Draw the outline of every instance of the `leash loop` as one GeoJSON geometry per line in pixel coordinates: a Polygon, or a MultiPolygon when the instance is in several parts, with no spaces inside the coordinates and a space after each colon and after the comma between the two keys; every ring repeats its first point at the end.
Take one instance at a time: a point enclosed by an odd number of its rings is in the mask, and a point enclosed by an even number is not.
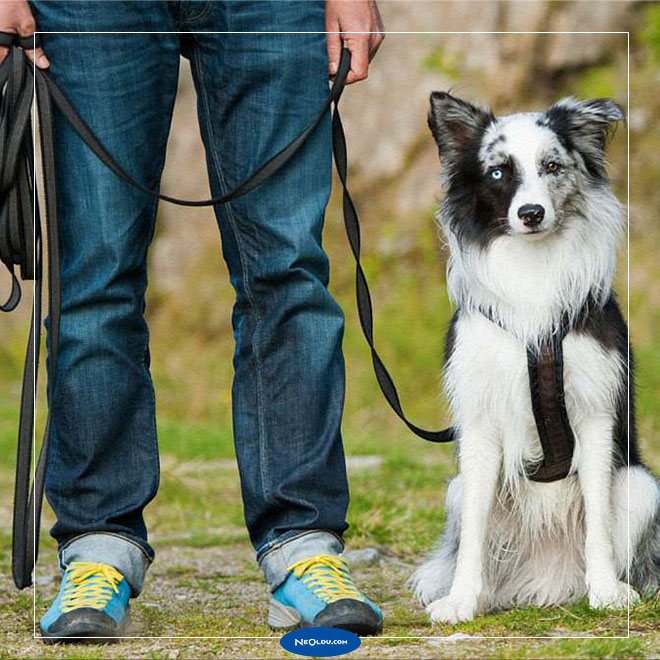
{"type": "Polygon", "coordinates": [[[453,428],[436,431],[428,431],[412,423],[404,413],[395,384],[377,351],[375,345],[373,326],[373,306],[366,276],[361,264],[361,241],[359,217],[347,186],[347,147],[343,127],[337,106],[335,106],[332,125],[333,149],[336,167],[343,190],[343,216],[348,239],[356,264],[356,297],[359,318],[363,333],[370,348],[374,371],[381,390],[390,406],[415,435],[432,442],[449,442],[455,440],[455,432],[453,428]]]}
{"type": "Polygon", "coordinates": [[[7,47],[16,46],[25,50],[32,50],[41,47],[41,38],[39,34],[35,34],[22,36],[15,33],[3,32],[0,31],[0,47],[7,47]]]}

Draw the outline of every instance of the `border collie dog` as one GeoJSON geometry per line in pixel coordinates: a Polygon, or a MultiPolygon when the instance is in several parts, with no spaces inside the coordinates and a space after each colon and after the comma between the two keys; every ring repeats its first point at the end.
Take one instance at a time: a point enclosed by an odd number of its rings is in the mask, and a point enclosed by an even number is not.
{"type": "Polygon", "coordinates": [[[642,463],[636,445],[631,361],[626,326],[612,290],[617,244],[625,225],[624,211],[610,189],[606,173],[605,145],[610,131],[625,115],[615,101],[564,99],[543,113],[523,113],[499,117],[446,93],[433,92],[429,120],[443,166],[446,195],[438,216],[449,248],[448,290],[456,311],[447,335],[444,378],[457,434],[459,473],[449,484],[446,501],[447,518],[444,533],[434,551],[411,578],[411,585],[433,622],[457,623],[489,611],[525,605],[552,606],[587,597],[591,607],[625,608],[641,594],[655,594],[660,586],[660,484],[642,463]],[[563,345],[564,404],[575,442],[570,472],[564,479],[543,483],[529,479],[528,472],[544,458],[531,402],[527,355],[547,337],[567,329],[563,345]]]}

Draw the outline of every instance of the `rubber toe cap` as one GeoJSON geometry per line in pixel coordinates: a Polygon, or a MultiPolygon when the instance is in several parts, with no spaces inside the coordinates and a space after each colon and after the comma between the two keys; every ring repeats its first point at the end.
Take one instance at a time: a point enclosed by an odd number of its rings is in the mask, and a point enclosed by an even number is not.
{"type": "Polygon", "coordinates": [[[355,599],[341,599],[327,605],[314,619],[312,625],[344,629],[360,636],[378,635],[382,630],[383,621],[381,616],[368,604],[355,599]]]}
{"type": "Polygon", "coordinates": [[[81,641],[75,638],[91,638],[90,642],[102,643],[113,640],[122,635],[126,625],[117,626],[115,622],[110,616],[99,610],[88,607],[81,607],[60,615],[47,630],[41,629],[42,634],[46,643],[53,643],[71,641],[81,641]]]}

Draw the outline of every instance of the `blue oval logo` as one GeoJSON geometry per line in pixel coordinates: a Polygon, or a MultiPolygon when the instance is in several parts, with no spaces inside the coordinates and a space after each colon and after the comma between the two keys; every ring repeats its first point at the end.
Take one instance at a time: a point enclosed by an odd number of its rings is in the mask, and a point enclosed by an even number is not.
{"type": "Polygon", "coordinates": [[[352,632],[336,628],[322,627],[312,627],[294,630],[281,637],[280,644],[285,650],[300,655],[318,657],[328,657],[341,655],[352,652],[360,646],[361,642],[360,638],[352,632]]]}

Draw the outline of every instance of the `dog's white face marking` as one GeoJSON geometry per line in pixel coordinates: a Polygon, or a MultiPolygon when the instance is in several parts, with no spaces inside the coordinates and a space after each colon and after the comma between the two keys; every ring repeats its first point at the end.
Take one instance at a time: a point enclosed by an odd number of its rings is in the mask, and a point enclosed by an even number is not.
{"type": "Polygon", "coordinates": [[[585,197],[607,188],[605,147],[609,135],[616,123],[624,118],[622,108],[609,99],[578,100],[571,98],[563,99],[543,113],[521,113],[498,118],[491,112],[443,92],[433,92],[430,99],[429,126],[436,141],[443,166],[446,194],[441,209],[441,219],[448,232],[454,235],[462,249],[476,247],[483,250],[499,238],[506,237],[528,245],[544,243],[564,229],[579,226],[589,214],[585,197]]]}
{"type": "Polygon", "coordinates": [[[511,199],[506,214],[508,233],[538,239],[557,229],[565,216],[566,203],[577,187],[576,163],[561,143],[556,133],[543,123],[541,113],[521,113],[500,118],[493,122],[484,133],[479,157],[485,175],[497,181],[509,177],[511,199]]]}

